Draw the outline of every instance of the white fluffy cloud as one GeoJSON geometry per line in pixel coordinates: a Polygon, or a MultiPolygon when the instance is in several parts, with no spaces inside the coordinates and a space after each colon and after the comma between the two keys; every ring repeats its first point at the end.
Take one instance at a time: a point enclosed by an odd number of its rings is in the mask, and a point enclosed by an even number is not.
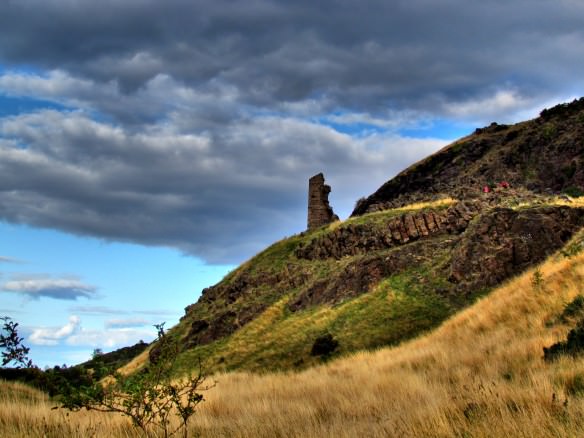
{"type": "Polygon", "coordinates": [[[34,345],[47,345],[52,346],[57,345],[62,341],[68,338],[80,329],[81,319],[77,316],[73,315],[69,317],[69,322],[61,327],[51,328],[43,327],[34,329],[29,337],[29,341],[34,345]]]}
{"type": "Polygon", "coordinates": [[[110,319],[106,321],[105,326],[108,329],[118,329],[136,327],[142,327],[152,325],[152,321],[143,318],[133,317],[127,318],[120,318],[110,319]]]}
{"type": "Polygon", "coordinates": [[[83,329],[67,338],[65,342],[70,346],[88,346],[94,348],[118,348],[135,344],[141,340],[147,342],[152,341],[156,336],[155,329],[150,330],[130,328],[116,328],[118,329],[95,330],[83,329]]]}
{"type": "Polygon", "coordinates": [[[0,263],[21,263],[21,261],[12,257],[0,256],[0,263]]]}
{"type": "Polygon", "coordinates": [[[104,330],[89,329],[83,328],[81,324],[81,319],[75,315],[71,315],[67,324],[60,327],[41,327],[33,328],[28,340],[33,345],[40,345],[49,346],[64,345],[78,347],[103,348],[111,349],[131,345],[141,340],[149,342],[155,338],[156,332],[154,328],[143,328],[139,329],[131,327],[128,323],[124,328],[121,323],[108,324],[104,330]]]}

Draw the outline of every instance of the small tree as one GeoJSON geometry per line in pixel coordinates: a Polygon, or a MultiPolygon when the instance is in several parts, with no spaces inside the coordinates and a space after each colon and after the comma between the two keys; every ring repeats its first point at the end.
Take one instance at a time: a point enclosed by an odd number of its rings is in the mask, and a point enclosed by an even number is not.
{"type": "Polygon", "coordinates": [[[16,368],[29,368],[33,367],[32,361],[28,358],[29,348],[22,344],[23,338],[19,337],[17,329],[19,323],[15,323],[11,318],[5,316],[0,318],[4,322],[0,334],[0,345],[2,360],[2,366],[4,367],[12,362],[14,363],[16,368]]]}
{"type": "Polygon", "coordinates": [[[173,379],[174,364],[179,352],[179,346],[176,340],[164,332],[163,324],[156,325],[158,332],[155,357],[144,370],[131,375],[124,375],[116,371],[110,371],[105,379],[88,386],[62,388],[62,407],[75,411],[82,409],[120,413],[130,417],[134,426],[138,427],[149,438],[157,430],[161,432],[165,438],[172,436],[182,431],[183,437],[188,437],[188,422],[198,404],[205,400],[199,391],[209,389],[212,385],[204,386],[205,378],[200,361],[197,373],[190,373],[183,378],[173,379]],[[173,427],[170,420],[173,415],[179,418],[179,426],[173,427]]]}

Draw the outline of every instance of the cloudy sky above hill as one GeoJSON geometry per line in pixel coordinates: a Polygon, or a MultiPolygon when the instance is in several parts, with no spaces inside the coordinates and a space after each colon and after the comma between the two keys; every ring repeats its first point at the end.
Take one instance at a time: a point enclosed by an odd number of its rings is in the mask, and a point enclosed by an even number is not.
{"type": "Polygon", "coordinates": [[[46,363],[74,361],[93,348],[121,346],[153,335],[152,323],[177,320],[184,306],[195,301],[201,289],[219,280],[225,272],[275,240],[305,228],[307,179],[322,170],[333,189],[330,202],[342,218],[349,214],[356,198],[369,194],[398,171],[454,139],[490,122],[511,122],[533,117],[544,107],[582,96],[584,61],[584,3],[576,0],[484,0],[300,1],[102,0],[7,0],[0,7],[0,311],[19,320],[46,363]]]}

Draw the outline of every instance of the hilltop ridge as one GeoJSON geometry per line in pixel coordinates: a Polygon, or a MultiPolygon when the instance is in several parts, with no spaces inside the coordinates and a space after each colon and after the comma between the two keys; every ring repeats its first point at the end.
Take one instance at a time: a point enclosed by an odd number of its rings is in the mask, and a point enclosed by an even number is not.
{"type": "Polygon", "coordinates": [[[584,97],[570,103],[560,104],[552,108],[543,110],[538,118],[512,125],[492,124],[484,128],[479,128],[472,134],[454,142],[436,153],[412,165],[384,184],[374,193],[358,201],[351,216],[356,216],[389,208],[399,207],[415,202],[429,201],[442,194],[459,199],[470,199],[478,197],[485,186],[493,188],[499,183],[505,182],[525,195],[558,193],[563,192],[581,195],[584,184],[584,97]]]}

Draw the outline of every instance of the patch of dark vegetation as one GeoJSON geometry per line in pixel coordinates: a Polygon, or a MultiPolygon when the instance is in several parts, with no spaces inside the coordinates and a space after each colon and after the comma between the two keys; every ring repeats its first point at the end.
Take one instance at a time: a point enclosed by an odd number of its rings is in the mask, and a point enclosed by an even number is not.
{"type": "Polygon", "coordinates": [[[105,367],[113,369],[118,369],[124,366],[141,353],[147,348],[149,344],[141,340],[133,346],[124,347],[108,353],[103,353],[99,349],[94,351],[92,359],[77,366],[89,369],[94,369],[102,367],[105,367]]]}
{"type": "Polygon", "coordinates": [[[563,191],[563,193],[573,198],[576,198],[584,196],[584,190],[583,190],[579,187],[573,186],[572,186],[565,188],[563,191]]]}
{"type": "Polygon", "coordinates": [[[311,351],[311,355],[314,356],[328,357],[339,347],[339,343],[329,332],[323,335],[316,338],[313,344],[311,351]]]}
{"type": "Polygon", "coordinates": [[[545,120],[548,120],[553,117],[565,117],[580,111],[584,109],[584,98],[579,98],[581,99],[576,99],[570,103],[565,103],[559,104],[551,108],[547,109],[543,109],[540,113],[540,117],[545,120]]]}
{"type": "Polygon", "coordinates": [[[495,122],[492,122],[489,126],[482,128],[478,128],[475,130],[475,134],[489,133],[492,132],[499,132],[505,130],[509,128],[509,125],[503,124],[499,124],[495,122]]]}
{"type": "Polygon", "coordinates": [[[79,365],[71,366],[63,365],[43,370],[32,366],[24,368],[0,368],[0,379],[19,382],[32,386],[54,397],[62,393],[63,387],[77,387],[88,386],[98,381],[110,372],[124,366],[148,347],[147,343],[141,341],[133,346],[122,348],[109,353],[103,353],[99,350],[95,350],[92,359],[79,365]]]}
{"type": "Polygon", "coordinates": [[[539,118],[509,126],[494,123],[482,128],[409,167],[384,184],[374,193],[359,202],[351,215],[357,216],[435,199],[437,195],[447,195],[453,198],[464,200],[488,197],[482,195],[485,186],[493,189],[491,182],[507,181],[514,195],[535,198],[552,193],[569,192],[576,195],[580,192],[571,188],[584,190],[584,163],[582,159],[584,151],[584,97],[573,102],[559,105],[542,111],[539,118]]]}
{"type": "Polygon", "coordinates": [[[579,397],[584,396],[584,374],[576,374],[570,378],[566,381],[565,386],[566,394],[573,396],[577,396],[579,397]]]}
{"type": "Polygon", "coordinates": [[[578,323],[576,327],[570,330],[565,341],[561,341],[551,345],[550,347],[544,347],[544,361],[552,361],[567,355],[575,357],[583,353],[584,351],[584,319],[581,319],[578,323]]]}
{"type": "Polygon", "coordinates": [[[579,316],[584,318],[584,295],[578,295],[569,303],[568,303],[559,318],[564,322],[566,322],[574,318],[579,316]]]}

